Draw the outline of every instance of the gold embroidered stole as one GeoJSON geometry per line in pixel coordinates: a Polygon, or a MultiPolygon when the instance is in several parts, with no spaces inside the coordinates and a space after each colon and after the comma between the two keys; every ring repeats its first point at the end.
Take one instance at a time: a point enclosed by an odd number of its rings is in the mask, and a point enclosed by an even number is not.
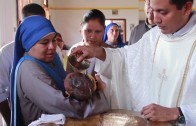
{"type": "Polygon", "coordinates": [[[150,85],[151,98],[152,102],[168,107],[172,107],[179,106],[179,103],[181,99],[181,95],[182,95],[187,73],[189,69],[188,66],[190,64],[190,60],[193,53],[195,49],[196,43],[195,38],[193,37],[188,38],[190,39],[180,39],[176,40],[176,41],[172,40],[169,42],[165,41],[164,39],[160,37],[157,42],[156,49],[154,54],[154,58],[153,67],[150,85]]]}

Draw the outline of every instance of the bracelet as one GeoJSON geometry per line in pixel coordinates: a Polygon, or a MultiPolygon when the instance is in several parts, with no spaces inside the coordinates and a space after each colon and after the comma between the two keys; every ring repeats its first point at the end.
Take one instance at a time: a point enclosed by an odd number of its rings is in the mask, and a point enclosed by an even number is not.
{"type": "Polygon", "coordinates": [[[185,124],[186,122],[185,118],[182,112],[180,107],[177,107],[179,112],[179,117],[177,118],[177,122],[181,124],[185,124]]]}

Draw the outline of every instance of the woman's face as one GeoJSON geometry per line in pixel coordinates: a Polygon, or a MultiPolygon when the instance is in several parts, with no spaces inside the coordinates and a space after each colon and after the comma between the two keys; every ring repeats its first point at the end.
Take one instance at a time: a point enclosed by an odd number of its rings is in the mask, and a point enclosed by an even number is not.
{"type": "Polygon", "coordinates": [[[63,45],[64,43],[61,36],[57,35],[56,38],[57,44],[61,50],[63,47],[63,45]]]}
{"type": "Polygon", "coordinates": [[[115,25],[114,25],[110,27],[107,33],[108,41],[113,42],[117,42],[117,40],[119,33],[119,27],[115,25]]]}
{"type": "Polygon", "coordinates": [[[104,28],[100,23],[98,19],[92,19],[94,20],[90,20],[86,23],[82,25],[82,27],[81,32],[83,40],[86,43],[84,44],[91,45],[97,45],[99,46],[102,41],[102,39],[104,32],[104,28]]]}
{"type": "Polygon", "coordinates": [[[44,62],[47,62],[48,63],[52,61],[54,57],[56,50],[56,41],[55,37],[56,33],[51,33],[53,34],[50,34],[39,40],[29,51],[30,52],[27,52],[29,55],[35,58],[44,62]]]}
{"type": "Polygon", "coordinates": [[[150,6],[150,0],[145,0],[144,11],[146,15],[149,20],[153,20],[154,18],[153,12],[150,6]]]}

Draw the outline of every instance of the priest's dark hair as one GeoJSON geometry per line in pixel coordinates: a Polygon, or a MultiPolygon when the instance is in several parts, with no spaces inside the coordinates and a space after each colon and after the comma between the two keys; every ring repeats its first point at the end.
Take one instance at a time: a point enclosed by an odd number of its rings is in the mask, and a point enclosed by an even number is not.
{"type": "Polygon", "coordinates": [[[178,10],[181,10],[186,3],[189,2],[193,3],[193,0],[170,0],[171,5],[172,4],[175,4],[178,10]]]}

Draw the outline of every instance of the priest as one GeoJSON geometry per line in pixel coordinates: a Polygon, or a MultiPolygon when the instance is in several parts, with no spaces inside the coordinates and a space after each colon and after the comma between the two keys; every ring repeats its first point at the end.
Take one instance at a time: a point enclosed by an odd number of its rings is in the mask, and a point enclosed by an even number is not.
{"type": "Polygon", "coordinates": [[[196,98],[195,94],[196,88],[196,48],[195,50],[196,42],[196,12],[192,11],[193,0],[150,0],[150,6],[154,15],[154,21],[157,26],[145,34],[136,44],[118,49],[101,48],[96,46],[84,47],[81,46],[76,48],[72,53],[84,53],[77,59],[79,62],[86,58],[95,57],[100,59],[96,61],[96,71],[101,74],[111,79],[111,89],[105,89],[108,90],[112,90],[111,102],[116,104],[115,108],[126,109],[137,111],[141,111],[145,118],[152,121],[174,121],[191,126],[196,125],[196,98]]]}

